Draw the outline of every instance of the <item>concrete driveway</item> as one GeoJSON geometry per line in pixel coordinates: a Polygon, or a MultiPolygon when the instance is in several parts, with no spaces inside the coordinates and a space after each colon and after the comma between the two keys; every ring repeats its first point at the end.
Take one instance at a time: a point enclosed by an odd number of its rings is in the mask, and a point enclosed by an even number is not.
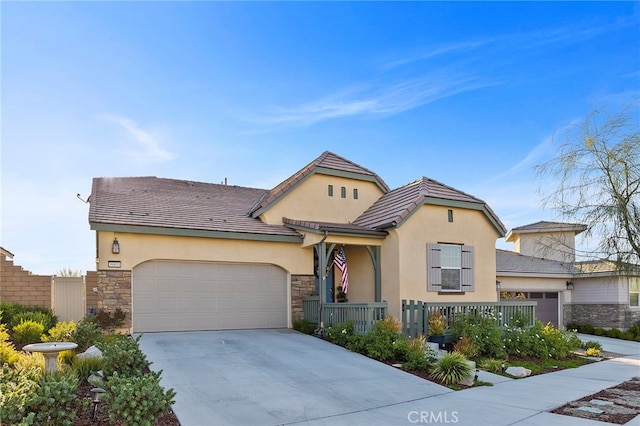
{"type": "MultiPolygon", "coordinates": [[[[319,421],[331,424],[342,424],[351,415],[449,393],[451,390],[310,336],[286,329],[269,330],[151,333],[144,334],[140,342],[141,348],[151,362],[153,370],[163,369],[162,385],[177,390],[176,402],[173,409],[183,426],[236,425],[276,425],[319,421]]],[[[407,423],[408,408],[406,413],[398,413],[397,423],[407,423]]]]}

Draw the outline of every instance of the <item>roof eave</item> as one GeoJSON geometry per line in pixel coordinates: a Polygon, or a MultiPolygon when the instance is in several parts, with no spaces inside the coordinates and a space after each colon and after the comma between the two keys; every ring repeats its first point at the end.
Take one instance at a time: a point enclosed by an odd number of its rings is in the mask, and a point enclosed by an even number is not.
{"type": "Polygon", "coordinates": [[[94,222],[90,222],[90,229],[97,231],[107,231],[125,233],[156,235],[177,236],[195,237],[219,239],[227,239],[272,242],[279,242],[302,243],[302,236],[254,233],[249,233],[225,231],[218,231],[178,228],[128,225],[94,222]]]}
{"type": "Polygon", "coordinates": [[[480,203],[465,201],[444,199],[426,196],[421,203],[415,203],[415,205],[404,217],[398,218],[396,227],[399,227],[421,207],[424,205],[435,205],[439,206],[460,208],[481,211],[489,220],[498,233],[499,238],[504,237],[506,229],[494,214],[490,211],[485,203],[480,203]]]}

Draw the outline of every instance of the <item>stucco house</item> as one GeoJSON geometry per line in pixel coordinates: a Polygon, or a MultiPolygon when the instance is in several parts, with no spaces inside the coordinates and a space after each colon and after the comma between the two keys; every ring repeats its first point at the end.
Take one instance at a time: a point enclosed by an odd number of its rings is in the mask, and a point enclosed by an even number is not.
{"type": "Polygon", "coordinates": [[[501,300],[509,300],[516,297],[537,302],[536,315],[539,320],[562,327],[569,323],[574,322],[608,328],[626,328],[640,321],[639,287],[640,283],[640,270],[632,268],[618,268],[615,264],[605,261],[576,261],[575,248],[575,237],[586,229],[586,225],[543,221],[511,229],[506,236],[506,242],[514,242],[514,251],[496,250],[496,275],[501,287],[501,300]]]}
{"type": "Polygon", "coordinates": [[[131,332],[287,327],[302,316],[302,297],[319,293],[322,301],[334,302],[342,273],[334,268],[333,257],[342,248],[348,261],[348,302],[387,302],[389,314],[400,317],[402,299],[442,302],[497,302],[495,241],[507,232],[500,220],[484,201],[425,176],[393,190],[375,173],[331,152],[325,152],[271,190],[151,177],[94,178],[90,201],[89,222],[96,235],[97,288],[98,308],[112,310],[118,307],[129,313],[131,332]]]}

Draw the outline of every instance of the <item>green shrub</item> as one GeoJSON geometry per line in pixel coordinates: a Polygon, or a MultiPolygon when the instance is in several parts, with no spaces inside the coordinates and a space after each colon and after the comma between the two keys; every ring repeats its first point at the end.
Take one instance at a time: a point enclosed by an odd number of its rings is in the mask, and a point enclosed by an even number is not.
{"type": "Polygon", "coordinates": [[[173,389],[165,390],[159,385],[161,372],[153,372],[139,377],[128,377],[115,372],[106,380],[106,389],[105,400],[109,402],[107,410],[109,418],[112,422],[121,421],[130,426],[143,425],[155,425],[157,419],[169,409],[174,402],[175,393],[173,389]]]}
{"type": "Polygon", "coordinates": [[[423,371],[430,371],[435,360],[435,354],[429,347],[425,347],[425,338],[416,338],[409,340],[407,339],[396,345],[397,346],[396,351],[401,357],[399,360],[403,361],[403,369],[407,371],[414,371],[418,370],[423,371]]]}
{"type": "Polygon", "coordinates": [[[35,413],[31,412],[31,408],[34,407],[38,397],[38,381],[41,376],[41,370],[37,369],[26,370],[9,368],[7,364],[0,368],[0,424],[15,425],[13,424],[26,425],[30,425],[34,424],[35,413]]]}
{"type": "Polygon", "coordinates": [[[19,356],[19,352],[15,348],[12,342],[6,341],[0,341],[0,365],[7,364],[11,367],[18,360],[19,356]]]}
{"type": "Polygon", "coordinates": [[[504,368],[508,367],[508,363],[504,360],[490,358],[486,358],[479,362],[478,367],[486,371],[494,373],[502,373],[504,368]]]}
{"type": "Polygon", "coordinates": [[[51,309],[38,307],[24,307],[22,311],[13,316],[11,326],[14,327],[25,321],[32,321],[40,323],[44,326],[44,332],[48,332],[57,322],[57,318],[51,309]]]}
{"type": "MultiPolygon", "coordinates": [[[[79,380],[75,375],[66,375],[58,373],[56,374],[46,374],[41,376],[39,380],[39,387],[36,398],[34,398],[35,424],[47,426],[72,426],[78,414],[77,391],[79,380]]],[[[85,398],[81,403],[81,409],[87,409],[89,401],[85,398]],[[84,408],[82,405],[84,401],[84,408]]]]}
{"type": "Polygon", "coordinates": [[[468,314],[464,316],[456,319],[452,327],[452,334],[456,342],[465,336],[469,337],[473,342],[481,355],[494,358],[501,358],[505,356],[505,346],[502,339],[503,329],[499,327],[495,317],[493,314],[482,315],[478,314],[468,314]]]}
{"type": "Polygon", "coordinates": [[[77,352],[84,352],[86,349],[102,340],[102,332],[93,319],[84,319],[77,323],[74,335],[72,341],[78,344],[77,352]]]}
{"type": "Polygon", "coordinates": [[[602,350],[602,345],[599,343],[601,342],[589,340],[582,343],[581,346],[583,349],[587,349],[592,348],[602,350]]]}
{"type": "Polygon", "coordinates": [[[6,363],[6,364],[13,365],[17,360],[19,356],[19,352],[15,348],[14,344],[9,341],[9,335],[4,324],[0,324],[0,366],[6,363]]]}
{"type": "Polygon", "coordinates": [[[595,329],[593,325],[589,324],[586,324],[579,326],[577,329],[579,333],[588,334],[593,334],[595,333],[595,329]]]}
{"type": "Polygon", "coordinates": [[[20,352],[18,358],[14,364],[14,368],[18,370],[31,371],[31,370],[35,371],[38,370],[42,374],[45,370],[45,363],[44,354],[35,352],[34,353],[24,352],[20,352]]]}
{"type": "Polygon", "coordinates": [[[294,321],[292,325],[294,330],[310,335],[314,333],[317,327],[316,323],[314,323],[306,319],[299,319],[301,320],[294,321]]]}
{"type": "Polygon", "coordinates": [[[330,326],[326,328],[325,332],[325,336],[327,340],[334,344],[345,347],[354,333],[354,327],[352,322],[348,321],[347,323],[343,324],[338,324],[334,326],[330,326]]]}
{"type": "Polygon", "coordinates": [[[27,344],[39,342],[45,328],[43,324],[30,320],[23,320],[21,323],[13,327],[14,337],[15,341],[19,343],[27,344]]]}
{"type": "Polygon", "coordinates": [[[640,339],[640,322],[628,328],[627,333],[629,333],[633,335],[634,339],[630,339],[633,340],[637,340],[639,337],[640,339]]]}
{"type": "Polygon", "coordinates": [[[121,326],[126,318],[126,313],[122,309],[118,307],[112,312],[101,309],[97,312],[95,318],[98,326],[104,330],[112,330],[116,328],[121,326]]]}
{"type": "Polygon", "coordinates": [[[80,380],[86,380],[90,375],[102,370],[104,363],[102,358],[94,357],[80,358],[74,357],[71,363],[72,367],[72,371],[78,376],[80,380]]]}
{"type": "Polygon", "coordinates": [[[518,327],[524,327],[528,326],[531,322],[531,316],[526,314],[521,311],[516,311],[509,320],[508,323],[509,326],[518,327]]]}
{"type": "Polygon", "coordinates": [[[597,335],[598,336],[605,336],[606,334],[606,330],[600,327],[596,327],[598,328],[594,328],[593,334],[597,335]]]}
{"type": "Polygon", "coordinates": [[[11,328],[13,321],[13,317],[19,313],[24,311],[25,307],[19,304],[8,302],[0,302],[0,309],[2,312],[2,323],[10,326],[11,328]]]}
{"type": "Polygon", "coordinates": [[[478,353],[478,348],[472,339],[468,336],[463,336],[458,340],[454,346],[454,351],[458,352],[464,355],[468,359],[474,358],[478,353]]]}
{"type": "Polygon", "coordinates": [[[48,331],[48,334],[43,334],[41,337],[42,342],[72,342],[75,334],[76,326],[74,321],[69,322],[59,322],[53,327],[48,331]]]}
{"type": "Polygon", "coordinates": [[[472,367],[467,363],[467,359],[461,354],[457,352],[450,352],[436,362],[432,374],[435,378],[447,385],[458,384],[466,378],[472,373],[472,367]]]}
{"type": "Polygon", "coordinates": [[[575,331],[579,332],[580,324],[576,322],[570,322],[565,325],[567,330],[575,330],[575,331]]]}
{"type": "Polygon", "coordinates": [[[107,378],[117,372],[122,376],[137,376],[142,374],[145,369],[149,367],[150,363],[146,358],[146,355],[139,349],[139,341],[142,336],[142,334],[135,339],[128,338],[123,336],[110,343],[101,342],[96,345],[102,352],[103,356],[103,369],[104,377],[107,378]]]}
{"type": "Polygon", "coordinates": [[[611,328],[613,329],[609,329],[606,333],[606,336],[609,337],[613,338],[617,338],[619,339],[623,337],[623,332],[620,330],[616,328],[611,328]]]}

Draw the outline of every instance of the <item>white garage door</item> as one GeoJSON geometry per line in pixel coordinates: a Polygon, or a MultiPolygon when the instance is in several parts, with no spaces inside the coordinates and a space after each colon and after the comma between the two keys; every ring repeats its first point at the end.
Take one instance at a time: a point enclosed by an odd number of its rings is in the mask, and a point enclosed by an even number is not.
{"type": "Polygon", "coordinates": [[[285,271],[275,265],[154,261],[148,261],[134,268],[132,279],[132,326],[134,332],[211,330],[265,328],[288,327],[288,314],[287,275],[285,271]]]}

